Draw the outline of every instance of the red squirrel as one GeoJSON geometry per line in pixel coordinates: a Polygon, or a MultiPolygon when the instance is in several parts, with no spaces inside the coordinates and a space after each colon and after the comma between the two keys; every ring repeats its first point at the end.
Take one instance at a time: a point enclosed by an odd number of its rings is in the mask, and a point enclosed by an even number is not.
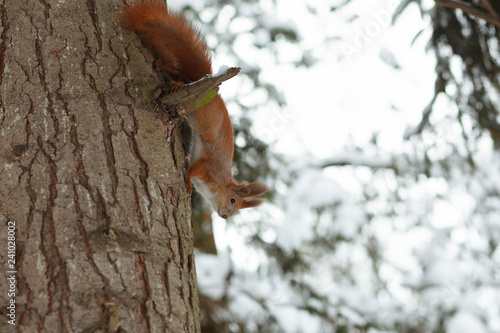
{"type": "MultiPolygon", "coordinates": [[[[234,146],[233,128],[224,102],[218,93],[209,103],[187,115],[188,120],[193,130],[193,145],[190,157],[191,163],[187,172],[188,189],[193,185],[211,204],[220,217],[226,219],[234,215],[239,209],[259,206],[264,200],[255,197],[268,191],[268,187],[258,182],[253,182],[249,184],[239,184],[234,181],[232,175],[232,165],[234,146]]],[[[142,41],[150,46],[158,59],[155,63],[161,70],[168,72],[173,79],[183,84],[196,81],[207,75],[212,74],[211,55],[205,40],[199,31],[195,28],[180,14],[170,11],[163,0],[136,0],[136,2],[123,8],[119,16],[121,26],[126,29],[134,31],[138,34],[142,41]]]]}

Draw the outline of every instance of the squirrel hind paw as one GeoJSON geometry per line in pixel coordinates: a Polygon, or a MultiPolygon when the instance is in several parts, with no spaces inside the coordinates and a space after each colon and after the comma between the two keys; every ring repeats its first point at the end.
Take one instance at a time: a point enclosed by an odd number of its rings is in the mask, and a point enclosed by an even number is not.
{"type": "Polygon", "coordinates": [[[178,72],[165,65],[164,61],[158,59],[153,62],[153,68],[159,77],[162,82],[167,85],[169,90],[178,90],[185,83],[181,81],[177,81],[173,78],[177,78],[180,74],[178,72]]]}
{"type": "Polygon", "coordinates": [[[177,81],[172,81],[170,84],[169,89],[172,91],[176,90],[183,86],[184,84],[183,82],[177,81]]]}

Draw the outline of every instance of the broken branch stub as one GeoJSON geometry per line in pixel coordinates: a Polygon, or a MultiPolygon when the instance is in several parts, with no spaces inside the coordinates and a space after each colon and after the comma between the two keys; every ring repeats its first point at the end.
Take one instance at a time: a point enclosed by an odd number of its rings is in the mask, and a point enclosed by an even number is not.
{"type": "Polygon", "coordinates": [[[241,68],[236,67],[232,67],[220,74],[206,76],[197,81],[183,85],[177,89],[160,98],[159,103],[162,110],[170,115],[177,115],[178,118],[186,115],[195,110],[197,105],[200,104],[207,95],[215,89],[223,82],[235,76],[240,72],[241,68]]]}

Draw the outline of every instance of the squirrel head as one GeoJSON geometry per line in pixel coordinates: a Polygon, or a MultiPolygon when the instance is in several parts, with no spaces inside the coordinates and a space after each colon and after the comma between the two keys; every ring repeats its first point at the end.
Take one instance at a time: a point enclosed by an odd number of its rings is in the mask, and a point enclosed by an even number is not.
{"type": "Polygon", "coordinates": [[[249,208],[258,206],[264,202],[264,200],[260,198],[254,198],[270,190],[267,186],[258,182],[253,182],[249,184],[238,184],[234,183],[228,186],[220,187],[217,195],[213,196],[212,204],[220,217],[226,219],[237,213],[239,209],[249,208]]]}

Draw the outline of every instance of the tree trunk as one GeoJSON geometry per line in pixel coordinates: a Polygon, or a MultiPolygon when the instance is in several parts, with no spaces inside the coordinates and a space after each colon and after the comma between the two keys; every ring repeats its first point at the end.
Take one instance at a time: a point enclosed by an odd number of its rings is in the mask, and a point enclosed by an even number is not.
{"type": "Polygon", "coordinates": [[[32,1],[0,0],[1,31],[0,60],[0,268],[6,278],[0,279],[0,332],[199,332],[199,312],[190,215],[190,199],[184,183],[184,152],[177,127],[168,143],[165,137],[165,127],[157,118],[147,100],[157,85],[151,64],[153,59],[133,33],[123,31],[116,22],[116,13],[124,3],[112,0],[32,1]]]}

